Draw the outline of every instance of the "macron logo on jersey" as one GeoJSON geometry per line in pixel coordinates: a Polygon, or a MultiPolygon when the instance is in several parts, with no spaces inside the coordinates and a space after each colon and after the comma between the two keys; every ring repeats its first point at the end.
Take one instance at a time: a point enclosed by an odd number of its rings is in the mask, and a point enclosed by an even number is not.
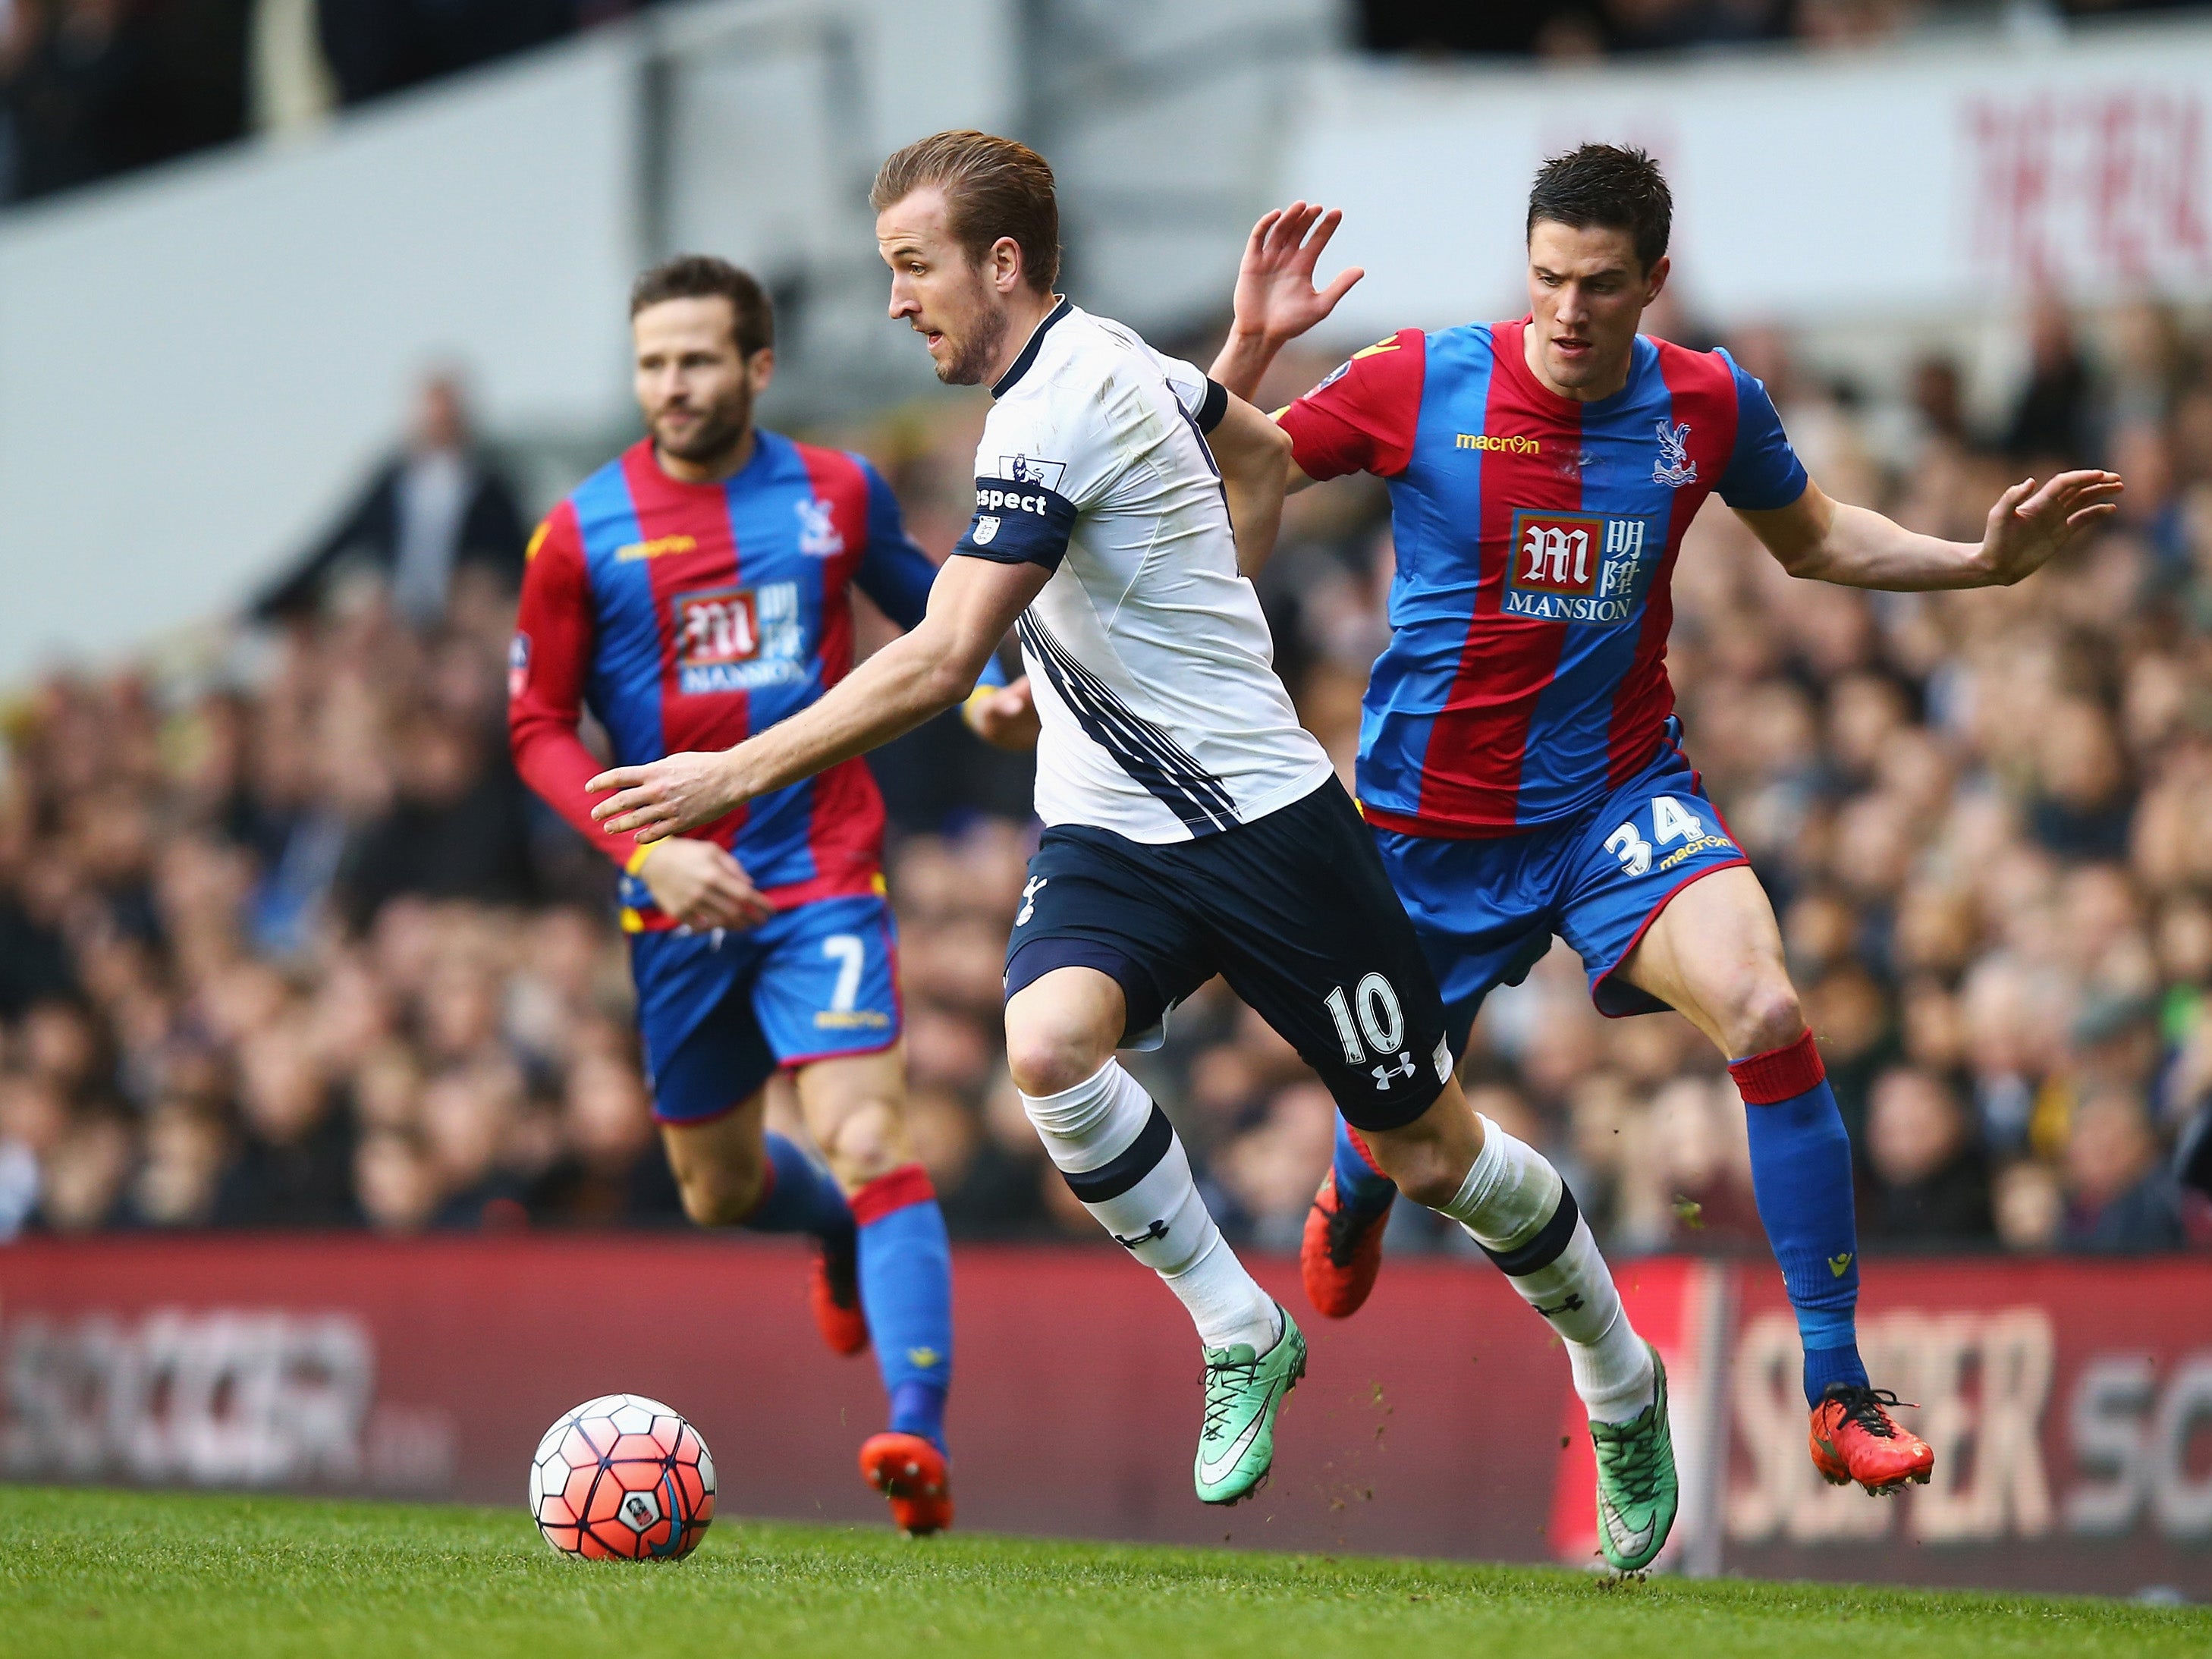
{"type": "Polygon", "coordinates": [[[1625,518],[1521,509],[1514,514],[1513,555],[1500,609],[1505,614],[1555,622],[1608,625],[1624,623],[1636,613],[1650,564],[1645,552],[1657,543],[1651,521],[1639,516],[1625,518]]]}

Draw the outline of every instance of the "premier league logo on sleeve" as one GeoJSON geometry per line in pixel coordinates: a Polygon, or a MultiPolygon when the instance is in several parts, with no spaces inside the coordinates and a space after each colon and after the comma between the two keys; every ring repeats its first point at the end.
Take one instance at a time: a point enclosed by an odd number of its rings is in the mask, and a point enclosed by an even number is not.
{"type": "Polygon", "coordinates": [[[1676,489],[1694,481],[1697,476],[1696,464],[1686,455],[1686,442],[1692,428],[1687,423],[1672,427],[1665,419],[1656,423],[1660,452],[1653,473],[1653,481],[1676,489]]]}
{"type": "Polygon", "coordinates": [[[1000,477],[1015,483],[1036,485],[1056,492],[1060,489],[1066,468],[1066,463],[1024,455],[1000,456],[1000,477]]]}

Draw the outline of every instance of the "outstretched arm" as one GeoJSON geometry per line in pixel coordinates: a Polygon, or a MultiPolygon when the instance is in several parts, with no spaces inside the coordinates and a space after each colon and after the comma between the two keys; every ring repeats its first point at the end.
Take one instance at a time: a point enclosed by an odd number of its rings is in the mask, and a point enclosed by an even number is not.
{"type": "Polygon", "coordinates": [[[1293,470],[1291,437],[1280,427],[1238,396],[1231,395],[1224,416],[1206,441],[1220,469],[1235,537],[1239,574],[1255,578],[1271,556],[1279,531],[1285,494],[1293,470]]]}
{"type": "Polygon", "coordinates": [[[2117,475],[2098,470],[2057,474],[2039,488],[2033,477],[2007,489],[1990,511],[1984,538],[1978,544],[1951,542],[1911,532],[1871,509],[1836,502],[1809,481],[1799,498],[1787,507],[1737,511],[1790,575],[1852,586],[1899,592],[2010,586],[2032,574],[2064,549],[2078,533],[2111,514],[2124,483],[2117,475]]]}
{"type": "Polygon", "coordinates": [[[1314,278],[1316,262],[1341,222],[1341,212],[1299,201],[1263,216],[1253,229],[1241,263],[1234,295],[1234,319],[1229,337],[1210,370],[1210,377],[1247,401],[1256,397],[1260,382],[1283,346],[1325,319],[1364,272],[1356,266],[1340,272],[1326,290],[1316,289],[1314,278]]]}
{"type": "Polygon", "coordinates": [[[1052,573],[1036,563],[1006,563],[956,554],[938,574],[920,624],[869,658],[817,702],[728,751],[675,754],[646,765],[617,768],[592,777],[586,787],[596,794],[612,791],[591,811],[606,832],[633,834],[639,843],[650,843],[714,821],[750,799],[790,785],[901,735],[965,697],[994,649],[1052,573]]]}

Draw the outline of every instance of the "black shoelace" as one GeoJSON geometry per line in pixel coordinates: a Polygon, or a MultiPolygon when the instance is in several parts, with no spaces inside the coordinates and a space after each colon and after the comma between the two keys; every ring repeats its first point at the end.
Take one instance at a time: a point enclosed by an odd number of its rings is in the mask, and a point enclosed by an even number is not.
{"type": "Polygon", "coordinates": [[[1600,1426],[1612,1431],[1602,1437],[1620,1449],[1611,1463],[1611,1472],[1626,1490],[1632,1501],[1639,1504],[1653,1500],[1657,1495],[1662,1460],[1662,1437],[1656,1433],[1630,1434],[1630,1425],[1600,1426]]]}
{"type": "Polygon", "coordinates": [[[1217,1390],[1212,1384],[1213,1377],[1222,1373],[1242,1372],[1241,1384],[1248,1389],[1255,1380],[1259,1361],[1257,1357],[1244,1361],[1225,1360],[1218,1363],[1209,1361],[1200,1380],[1204,1389],[1205,1405],[1201,1436],[1211,1438],[1224,1427],[1235,1395],[1226,1388],[1217,1390]]]}
{"type": "Polygon", "coordinates": [[[1842,1404],[1846,1419],[1857,1424],[1864,1431],[1875,1437],[1894,1438],[1898,1430],[1887,1413],[1888,1407],[1906,1406],[1893,1391],[1862,1387],[1843,1387],[1833,1389],[1826,1397],[1842,1404]]]}

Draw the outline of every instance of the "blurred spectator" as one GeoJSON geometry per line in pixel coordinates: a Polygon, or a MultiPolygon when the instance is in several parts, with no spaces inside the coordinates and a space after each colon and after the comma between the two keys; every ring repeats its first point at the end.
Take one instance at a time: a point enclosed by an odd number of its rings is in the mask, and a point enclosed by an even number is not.
{"type": "Polygon", "coordinates": [[[2076,1109],[2066,1150],[2065,1164],[2069,1206],[2063,1239],[2069,1249],[2104,1253],[2145,1251],[2179,1248],[2185,1242],[2178,1193],[2171,1173],[2161,1163],[2148,1118],[2138,1101],[2124,1092],[2094,1094],[2076,1109]]]}
{"type": "Polygon", "coordinates": [[[0,16],[0,202],[42,197],[238,137],[243,132],[248,0],[167,0],[158,5],[133,4],[128,0],[11,0],[0,16]]]}
{"type": "Polygon", "coordinates": [[[683,1220],[680,1198],[650,1120],[645,1091],[635,1068],[611,1054],[592,1054],[581,1059],[568,1074],[563,1101],[568,1148],[532,1185],[528,1194],[529,1211],[535,1220],[603,1225],[623,1222],[673,1224],[683,1220]]]}
{"type": "Polygon", "coordinates": [[[2048,1164],[2025,1159],[2007,1166],[1997,1176],[1993,1193],[1995,1224],[1999,1240],[2007,1249],[2021,1253],[2045,1252],[2057,1246],[2065,1217],[2065,1198],[2057,1176],[2048,1164]]]}
{"type": "Polygon", "coordinates": [[[356,103],[492,60],[512,52],[559,38],[575,27],[579,7],[571,0],[317,0],[320,40],[343,103],[356,103]]]}
{"type": "Polygon", "coordinates": [[[2071,319],[2062,303],[2047,293],[2038,297],[2031,308],[2029,324],[2030,373],[2014,403],[2003,443],[2007,454],[2042,471],[2067,463],[2085,464],[2097,453],[2091,426],[2091,386],[2087,368],[2075,343],[2071,319]]]}
{"type": "Polygon", "coordinates": [[[252,613],[264,619],[296,616],[320,605],[348,570],[364,569],[383,579],[394,611],[416,629],[429,629],[446,617],[455,583],[464,569],[478,569],[504,593],[519,587],[526,535],[514,493],[495,462],[477,447],[470,429],[461,388],[454,375],[442,371],[428,378],[420,389],[412,430],[405,450],[377,470],[361,497],[329,532],[252,603],[252,613]]]}
{"type": "Polygon", "coordinates": [[[335,1109],[330,1082],[304,1037],[296,1005],[281,1004],[240,1048],[240,1098],[245,1132],[240,1152],[222,1178],[215,1202],[214,1220],[225,1226],[319,1226],[342,1224],[356,1218],[351,1188],[351,1127],[335,1109]]]}
{"type": "Polygon", "coordinates": [[[357,830],[334,874],[351,921],[360,927],[399,895],[474,899],[490,903],[523,903],[532,898],[526,799],[505,755],[483,733],[424,715],[404,726],[396,746],[402,763],[390,808],[357,830]]]}
{"type": "Polygon", "coordinates": [[[1867,1204],[1869,1242],[1921,1247],[1976,1245],[1989,1241],[1994,1231],[1990,1174],[1961,1107],[1949,1089],[1935,1076],[1903,1067],[1883,1074],[1872,1091],[1866,1146],[1875,1181],[1867,1204]]]}

